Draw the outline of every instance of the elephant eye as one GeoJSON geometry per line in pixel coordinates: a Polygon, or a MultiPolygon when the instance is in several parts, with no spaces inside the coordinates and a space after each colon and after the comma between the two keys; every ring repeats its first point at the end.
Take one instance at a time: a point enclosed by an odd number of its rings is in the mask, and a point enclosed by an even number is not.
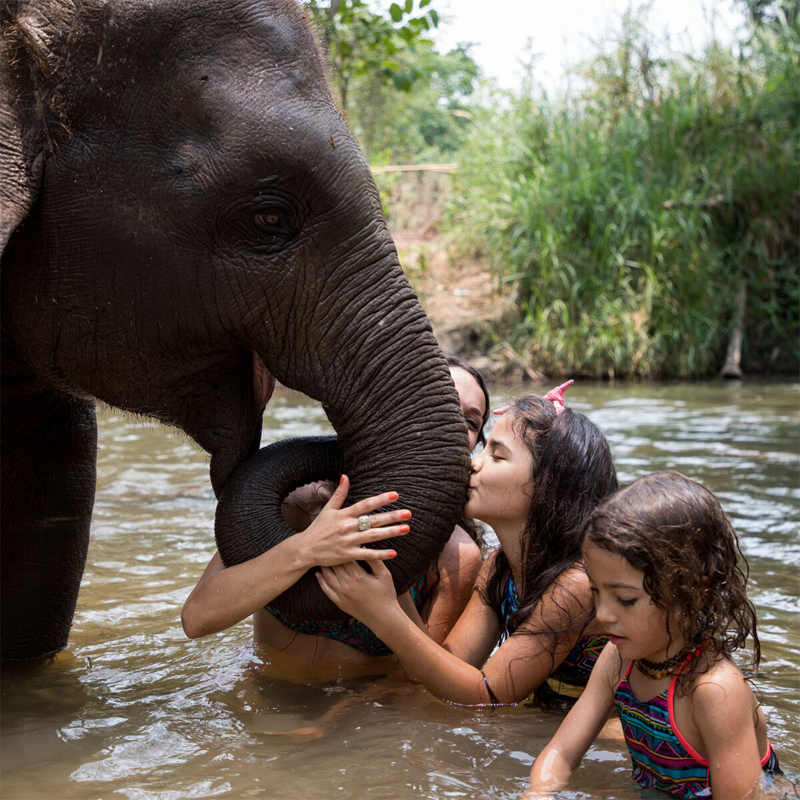
{"type": "Polygon", "coordinates": [[[289,236],[291,232],[290,226],[284,213],[278,209],[271,209],[255,215],[254,220],[256,226],[259,230],[272,235],[285,236],[289,236]]]}

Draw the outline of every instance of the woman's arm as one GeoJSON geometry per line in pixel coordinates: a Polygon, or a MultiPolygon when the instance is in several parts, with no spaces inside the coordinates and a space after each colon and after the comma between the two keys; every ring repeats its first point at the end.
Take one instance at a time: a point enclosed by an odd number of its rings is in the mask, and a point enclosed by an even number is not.
{"type": "Polygon", "coordinates": [[[241,621],[268,603],[291,586],[311,568],[317,565],[334,565],[357,559],[369,561],[392,558],[397,554],[390,550],[372,550],[362,545],[408,533],[408,524],[395,524],[410,518],[410,511],[401,510],[371,515],[372,528],[366,531],[358,531],[357,516],[371,512],[396,500],[398,495],[393,492],[366,499],[345,509],[341,509],[349,489],[349,480],[343,475],[342,481],[324,508],[307,529],[290,537],[256,558],[238,565],[225,568],[217,552],[184,604],[181,617],[186,636],[197,638],[221,631],[241,621]]]}
{"type": "Polygon", "coordinates": [[[426,579],[429,595],[421,610],[416,608],[409,592],[398,596],[398,602],[405,613],[418,627],[437,643],[442,644],[464,611],[470,599],[476,578],[481,568],[481,555],[479,547],[462,528],[457,525],[437,561],[427,572],[426,579]]]}
{"type": "Polygon", "coordinates": [[[608,644],[599,657],[584,691],[570,711],[551,740],[537,757],[532,768],[530,778],[531,783],[521,800],[534,800],[537,792],[552,791],[566,788],[570,778],[588,749],[595,740],[613,711],[615,688],[620,678],[621,664],[615,645],[608,644]]]}
{"type": "Polygon", "coordinates": [[[481,670],[477,668],[480,654],[488,654],[498,639],[499,625],[496,616],[477,591],[443,646],[439,646],[418,629],[405,615],[397,602],[389,572],[383,564],[375,563],[371,575],[353,563],[323,570],[317,577],[327,596],[343,609],[369,626],[395,653],[408,674],[441,699],[462,704],[508,703],[520,702],[543,682],[574,645],[580,630],[560,636],[555,654],[551,656],[552,638],[546,631],[564,629],[565,614],[574,619],[578,613],[571,591],[551,589],[540,605],[536,618],[526,623],[525,632],[509,637],[481,670]]]}
{"type": "Polygon", "coordinates": [[[423,611],[423,617],[430,637],[439,644],[443,643],[464,611],[471,597],[474,586],[482,564],[481,554],[478,546],[461,527],[456,526],[436,564],[428,573],[432,590],[423,611]]]}

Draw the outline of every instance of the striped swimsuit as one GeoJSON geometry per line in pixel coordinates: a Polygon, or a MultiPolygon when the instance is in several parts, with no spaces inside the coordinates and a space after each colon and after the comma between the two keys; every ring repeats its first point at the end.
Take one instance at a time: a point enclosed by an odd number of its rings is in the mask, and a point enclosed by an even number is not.
{"type": "MultiPolygon", "coordinates": [[[[552,699],[554,695],[561,699],[566,698],[574,699],[580,696],[587,683],[592,670],[608,639],[606,635],[590,635],[581,638],[546,681],[536,692],[537,699],[542,701],[552,699]]],[[[519,600],[512,575],[509,575],[503,589],[500,611],[500,617],[504,630],[501,639],[501,643],[509,637],[506,628],[509,618],[519,609],[519,600]]]]}
{"type": "MultiPolygon", "coordinates": [[[[633,765],[633,779],[642,789],[657,789],[677,798],[711,798],[711,788],[708,761],[692,747],[678,729],[673,712],[675,690],[679,674],[698,651],[688,656],[663,692],[650,700],[641,702],[633,695],[628,678],[635,662],[631,661],[615,692],[615,702],[633,765]]],[[[769,773],[779,773],[777,756],[768,741],[766,752],[761,761],[762,768],[769,773]]]]}
{"type": "MultiPolygon", "coordinates": [[[[320,636],[340,642],[372,656],[384,657],[394,655],[384,642],[377,637],[374,632],[361,622],[355,619],[322,621],[302,620],[283,613],[269,606],[265,606],[265,610],[275,617],[278,621],[291,631],[302,634],[320,636]]],[[[409,592],[416,608],[420,613],[427,598],[426,576],[424,575],[410,587],[409,592]]]]}

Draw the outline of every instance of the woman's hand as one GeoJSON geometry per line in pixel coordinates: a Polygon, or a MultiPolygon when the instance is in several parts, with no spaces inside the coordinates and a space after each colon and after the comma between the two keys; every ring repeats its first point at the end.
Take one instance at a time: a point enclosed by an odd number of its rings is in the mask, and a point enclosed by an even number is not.
{"type": "Polygon", "coordinates": [[[341,508],[349,492],[349,479],[343,474],[339,485],[323,509],[306,530],[291,537],[306,555],[310,566],[328,567],[358,560],[377,562],[396,557],[396,551],[387,549],[381,550],[363,547],[367,544],[404,535],[411,529],[404,521],[411,518],[411,512],[406,509],[372,514],[377,509],[398,500],[397,492],[390,492],[365,499],[347,508],[341,508]],[[363,516],[368,516],[370,528],[359,531],[359,519],[363,516]]]}
{"type": "Polygon", "coordinates": [[[369,513],[399,498],[395,491],[366,499],[346,509],[341,509],[349,489],[349,481],[344,475],[339,486],[318,516],[306,530],[289,537],[264,553],[248,561],[226,568],[218,553],[214,555],[200,580],[187,599],[182,610],[182,624],[188,637],[197,638],[226,629],[263,607],[299,580],[313,566],[338,565],[358,559],[373,562],[395,557],[397,552],[388,549],[378,550],[363,547],[368,543],[401,536],[409,531],[409,526],[401,521],[410,519],[411,511],[403,510],[373,514],[369,513]],[[371,528],[358,531],[360,515],[368,515],[371,528]]]}
{"type": "Polygon", "coordinates": [[[351,616],[371,627],[370,620],[384,618],[387,607],[394,605],[401,611],[390,572],[382,561],[377,561],[371,565],[373,573],[369,573],[355,563],[348,563],[333,567],[325,567],[316,575],[323,591],[336,605],[351,616]]]}

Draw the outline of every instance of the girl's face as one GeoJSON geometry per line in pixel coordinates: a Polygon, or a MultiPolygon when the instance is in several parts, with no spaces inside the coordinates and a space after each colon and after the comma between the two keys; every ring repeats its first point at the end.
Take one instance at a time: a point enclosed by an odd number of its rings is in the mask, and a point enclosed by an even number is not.
{"type": "Polygon", "coordinates": [[[655,605],[643,587],[644,574],[633,566],[622,556],[587,542],[583,549],[583,561],[594,596],[597,620],[604,632],[617,647],[623,660],[646,658],[652,661],[663,661],[683,649],[685,644],[675,625],[670,625],[673,633],[671,641],[667,626],[667,613],[655,605]]]}
{"type": "Polygon", "coordinates": [[[531,474],[532,470],[532,456],[527,446],[517,435],[511,422],[511,413],[500,417],[494,426],[484,449],[477,457],[473,459],[465,515],[481,520],[492,526],[500,538],[507,529],[518,532],[526,525],[532,494],[531,474]]]}
{"type": "Polygon", "coordinates": [[[459,396],[462,413],[466,422],[468,431],[470,452],[474,451],[483,423],[483,416],[486,411],[486,402],[484,394],[474,377],[465,370],[459,367],[450,367],[450,373],[459,396]]]}

